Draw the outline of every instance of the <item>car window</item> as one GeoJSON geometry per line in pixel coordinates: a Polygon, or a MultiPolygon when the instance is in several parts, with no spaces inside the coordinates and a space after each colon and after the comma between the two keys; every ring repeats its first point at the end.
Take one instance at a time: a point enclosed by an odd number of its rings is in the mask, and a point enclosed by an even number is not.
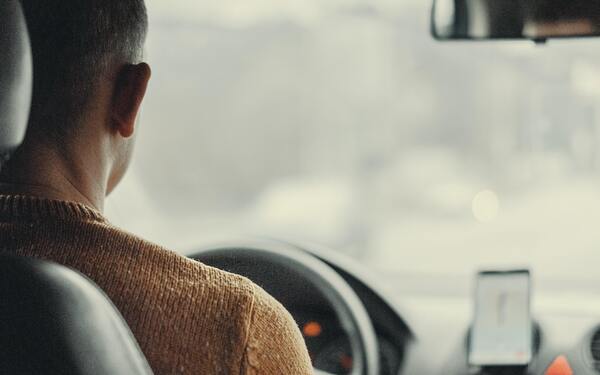
{"type": "Polygon", "coordinates": [[[598,40],[554,41],[543,47],[529,42],[437,43],[429,35],[429,3],[421,1],[311,0],[178,1],[148,0],[151,26],[146,55],[153,68],[153,78],[140,122],[136,157],[128,177],[107,203],[110,220],[136,233],[182,252],[211,240],[237,234],[252,234],[301,239],[323,243],[383,272],[400,272],[466,274],[485,266],[530,266],[540,278],[579,280],[600,278],[594,267],[600,260],[600,179],[600,45],[598,40]]]}

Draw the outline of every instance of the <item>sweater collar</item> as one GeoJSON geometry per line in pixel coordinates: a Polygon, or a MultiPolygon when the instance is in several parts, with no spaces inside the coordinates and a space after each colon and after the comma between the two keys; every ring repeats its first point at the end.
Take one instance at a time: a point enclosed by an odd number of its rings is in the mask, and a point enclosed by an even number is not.
{"type": "Polygon", "coordinates": [[[80,203],[47,199],[33,196],[15,195],[0,195],[0,219],[7,220],[37,220],[49,218],[68,220],[93,221],[105,223],[107,222],[106,218],[98,211],[86,205],[80,203]]]}

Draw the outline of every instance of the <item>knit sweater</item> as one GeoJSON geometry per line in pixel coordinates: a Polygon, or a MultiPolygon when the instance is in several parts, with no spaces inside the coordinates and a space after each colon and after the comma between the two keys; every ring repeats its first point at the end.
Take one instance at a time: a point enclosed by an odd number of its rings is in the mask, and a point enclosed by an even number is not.
{"type": "Polygon", "coordinates": [[[248,279],[212,268],[145,241],[114,227],[98,212],[82,204],[49,200],[32,197],[0,195],[0,251],[25,256],[53,261],[77,270],[92,279],[108,296],[124,317],[156,374],[313,374],[308,353],[296,323],[282,305],[248,279]]]}

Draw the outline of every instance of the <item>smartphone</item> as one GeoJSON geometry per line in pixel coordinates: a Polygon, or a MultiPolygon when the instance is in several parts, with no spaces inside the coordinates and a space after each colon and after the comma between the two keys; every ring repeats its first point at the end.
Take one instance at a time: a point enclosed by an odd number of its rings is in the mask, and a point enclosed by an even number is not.
{"type": "Polygon", "coordinates": [[[478,273],[477,277],[474,308],[474,318],[469,337],[468,361],[471,366],[522,366],[527,365],[531,362],[533,353],[533,327],[530,302],[531,296],[531,279],[529,270],[517,270],[513,271],[487,271],[478,273]]]}

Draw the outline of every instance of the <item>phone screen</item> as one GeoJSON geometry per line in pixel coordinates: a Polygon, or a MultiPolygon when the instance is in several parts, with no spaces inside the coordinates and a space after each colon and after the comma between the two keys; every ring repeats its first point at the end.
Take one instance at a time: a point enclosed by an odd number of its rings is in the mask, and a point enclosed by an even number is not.
{"type": "Polygon", "coordinates": [[[477,366],[527,365],[531,362],[533,341],[532,334],[532,325],[530,307],[530,271],[511,271],[509,272],[482,272],[478,274],[475,301],[475,314],[469,342],[469,364],[477,366]]]}

